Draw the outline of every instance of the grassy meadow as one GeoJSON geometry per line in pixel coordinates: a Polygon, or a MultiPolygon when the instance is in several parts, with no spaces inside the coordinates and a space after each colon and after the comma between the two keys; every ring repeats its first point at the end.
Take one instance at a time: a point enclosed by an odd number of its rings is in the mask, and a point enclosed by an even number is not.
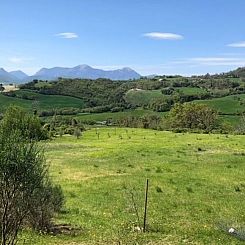
{"type": "Polygon", "coordinates": [[[211,107],[212,107],[221,113],[228,114],[233,114],[245,112],[245,94],[242,94],[238,95],[232,95],[220,98],[215,98],[208,100],[200,100],[194,101],[197,103],[205,104],[211,107]]]}
{"type": "Polygon", "coordinates": [[[162,90],[131,90],[127,92],[125,96],[125,100],[129,103],[135,106],[141,106],[149,104],[152,100],[152,99],[168,97],[168,96],[162,94],[161,91],[162,90]]]}
{"type": "Polygon", "coordinates": [[[245,225],[245,181],[244,177],[245,169],[245,136],[201,134],[179,134],[139,129],[107,128],[86,130],[79,140],[72,136],[66,136],[59,137],[45,144],[47,162],[50,166],[50,172],[55,182],[61,184],[66,198],[66,203],[63,212],[54,220],[58,224],[66,224],[80,231],[65,235],[40,235],[26,231],[22,234],[20,243],[42,245],[57,244],[61,245],[98,244],[209,244],[217,245],[222,244],[245,244],[217,228],[221,225],[238,228],[245,225]],[[148,232],[144,233],[134,230],[139,225],[133,206],[137,207],[140,218],[140,225],[142,225],[145,181],[149,178],[148,232]]]}
{"type": "Polygon", "coordinates": [[[22,107],[28,110],[31,110],[33,106],[33,102],[35,105],[39,110],[61,109],[73,107],[74,108],[83,108],[84,104],[83,100],[76,98],[68,96],[58,95],[47,95],[41,94],[26,90],[19,90],[15,92],[17,96],[18,97],[13,97],[5,96],[2,94],[0,94],[0,112],[1,112],[9,106],[14,105],[22,107]],[[24,99],[20,97],[23,95],[27,95],[26,96],[32,97],[32,100],[28,99],[24,99]]]}

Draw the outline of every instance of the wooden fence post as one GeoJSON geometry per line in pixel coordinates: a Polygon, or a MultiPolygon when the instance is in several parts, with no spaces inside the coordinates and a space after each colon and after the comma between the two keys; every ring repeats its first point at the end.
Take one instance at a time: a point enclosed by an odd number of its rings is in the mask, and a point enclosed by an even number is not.
{"type": "Polygon", "coordinates": [[[145,204],[144,215],[144,219],[143,232],[147,231],[146,230],[147,215],[147,211],[148,199],[148,193],[149,183],[149,179],[147,179],[146,182],[145,198],[145,204]]]}

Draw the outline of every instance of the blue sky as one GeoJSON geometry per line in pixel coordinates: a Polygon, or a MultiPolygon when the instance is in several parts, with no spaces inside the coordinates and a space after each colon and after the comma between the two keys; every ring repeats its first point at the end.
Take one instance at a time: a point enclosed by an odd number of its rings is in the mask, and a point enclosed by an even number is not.
{"type": "Polygon", "coordinates": [[[98,0],[0,0],[0,66],[9,71],[19,69],[31,75],[43,67],[64,66],[71,67],[81,64],[85,64],[104,69],[114,69],[124,67],[131,67],[143,75],[152,74],[181,74],[185,75],[211,73],[227,71],[240,66],[245,66],[245,17],[244,13],[245,5],[245,0],[98,0]]]}

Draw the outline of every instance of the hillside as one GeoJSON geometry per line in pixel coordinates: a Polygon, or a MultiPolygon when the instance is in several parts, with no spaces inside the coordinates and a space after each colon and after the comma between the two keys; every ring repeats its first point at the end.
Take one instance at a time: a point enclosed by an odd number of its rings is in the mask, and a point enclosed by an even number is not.
{"type": "Polygon", "coordinates": [[[228,75],[241,78],[245,78],[245,67],[241,67],[239,68],[238,68],[235,70],[227,73],[227,75],[228,75]]]}
{"type": "MultiPolygon", "coordinates": [[[[110,119],[106,117],[112,113],[125,111],[122,115],[126,118],[133,115],[134,109],[145,109],[142,115],[150,115],[147,111],[160,114],[168,111],[177,103],[196,102],[194,103],[205,104],[217,110],[221,119],[234,125],[240,122],[241,116],[245,111],[245,84],[242,79],[238,78],[204,77],[195,77],[165,76],[154,78],[143,78],[131,81],[114,81],[107,79],[99,79],[95,80],[83,79],[67,79],[61,78],[55,81],[50,81],[36,80],[20,86],[20,90],[4,93],[0,98],[1,105],[0,110],[3,110],[6,105],[15,104],[28,108],[29,110],[33,108],[32,104],[38,105],[38,109],[39,115],[54,115],[54,109],[59,109],[58,114],[62,114],[75,115],[79,113],[109,113],[100,116],[105,120],[110,119]]],[[[93,115],[87,117],[88,121],[95,121],[93,115]]],[[[118,123],[115,119],[113,123],[118,123]]]]}
{"type": "Polygon", "coordinates": [[[216,98],[209,100],[204,100],[194,101],[197,103],[205,104],[215,109],[221,114],[228,114],[233,115],[238,114],[245,113],[245,94],[242,94],[238,95],[233,95],[220,98],[216,98]]]}
{"type": "Polygon", "coordinates": [[[45,95],[26,90],[20,90],[13,93],[16,96],[8,96],[1,94],[0,95],[0,112],[3,112],[7,107],[11,105],[15,105],[31,110],[34,108],[40,111],[50,110],[57,109],[62,109],[75,108],[80,109],[84,108],[84,104],[83,100],[76,98],[67,96],[57,95],[45,95]]]}
{"type": "Polygon", "coordinates": [[[16,77],[12,74],[7,72],[7,71],[2,68],[0,68],[0,83],[10,83],[14,81],[18,81],[18,78],[16,77]]]}

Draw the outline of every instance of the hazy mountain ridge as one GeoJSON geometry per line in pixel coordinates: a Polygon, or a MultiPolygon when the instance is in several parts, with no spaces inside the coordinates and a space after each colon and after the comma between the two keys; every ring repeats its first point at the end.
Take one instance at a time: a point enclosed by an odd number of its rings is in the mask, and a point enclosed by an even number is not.
{"type": "Polygon", "coordinates": [[[16,70],[18,71],[14,71],[8,72],[8,73],[20,80],[27,79],[29,76],[27,74],[20,70],[16,70]]]}
{"type": "Polygon", "coordinates": [[[0,68],[0,82],[7,82],[5,83],[9,82],[7,83],[11,82],[14,82],[18,80],[18,78],[12,74],[8,72],[2,68],[0,68]]]}
{"type": "MultiPolygon", "coordinates": [[[[14,71],[9,72],[2,68],[0,68],[0,83],[24,83],[29,82],[35,79],[40,80],[57,80],[59,77],[75,79],[73,78],[86,79],[94,79],[103,78],[113,80],[123,80],[138,79],[142,76],[134,70],[128,67],[123,68],[114,70],[105,70],[94,68],[90,66],[86,65],[79,65],[71,68],[65,67],[61,67],[43,68],[41,69],[33,75],[29,76],[20,70],[14,71]]],[[[215,74],[214,76],[220,76],[221,78],[225,76],[232,76],[236,77],[245,78],[245,67],[239,67],[237,69],[219,74],[215,74]]],[[[152,78],[159,75],[153,74],[155,75],[150,75],[145,77],[152,78]]]]}
{"type": "Polygon", "coordinates": [[[71,78],[85,78],[90,79],[107,78],[113,80],[123,80],[136,79],[141,77],[141,75],[135,71],[130,68],[125,68],[114,70],[108,70],[108,71],[100,69],[97,69],[87,65],[81,65],[70,68],[62,67],[47,68],[43,68],[37,72],[34,76],[31,77],[31,79],[35,79],[50,80],[57,79],[58,77],[71,78]]]}
{"type": "Polygon", "coordinates": [[[77,78],[92,79],[105,78],[113,80],[122,80],[137,79],[141,77],[141,75],[132,69],[126,67],[121,69],[113,70],[107,70],[97,69],[87,65],[79,65],[71,68],[63,67],[43,68],[41,69],[33,75],[29,76],[20,70],[8,72],[2,68],[0,70],[0,82],[10,83],[24,83],[35,79],[42,80],[55,80],[60,77],[67,78],[77,78]]]}

